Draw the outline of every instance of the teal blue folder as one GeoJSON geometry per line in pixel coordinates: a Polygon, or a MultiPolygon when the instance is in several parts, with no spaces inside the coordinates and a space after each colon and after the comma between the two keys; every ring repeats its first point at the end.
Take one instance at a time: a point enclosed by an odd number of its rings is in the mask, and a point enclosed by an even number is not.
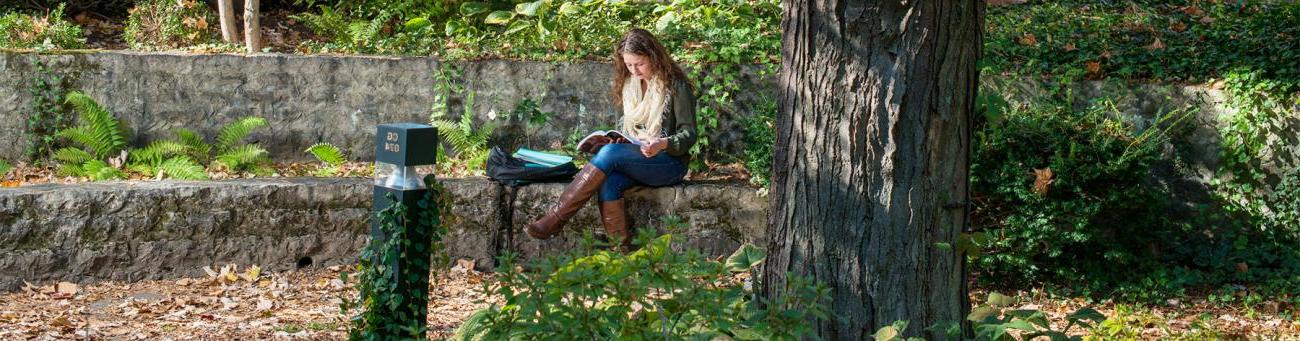
{"type": "Polygon", "coordinates": [[[540,165],[549,168],[572,162],[573,158],[565,155],[542,152],[520,147],[512,156],[528,163],[540,165]]]}

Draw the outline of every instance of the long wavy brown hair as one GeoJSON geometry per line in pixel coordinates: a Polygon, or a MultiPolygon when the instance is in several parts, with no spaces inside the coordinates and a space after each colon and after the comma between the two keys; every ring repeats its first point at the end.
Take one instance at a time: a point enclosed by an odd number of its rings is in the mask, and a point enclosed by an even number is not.
{"type": "Polygon", "coordinates": [[[673,81],[680,81],[685,82],[688,88],[692,87],[686,79],[685,74],[672,58],[657,38],[648,31],[640,28],[635,28],[627,32],[619,42],[614,52],[614,79],[612,91],[613,102],[615,106],[621,108],[622,98],[622,89],[626,81],[631,75],[624,63],[622,55],[626,53],[645,56],[651,61],[652,73],[657,78],[663,80],[669,94],[674,93],[673,81]]]}

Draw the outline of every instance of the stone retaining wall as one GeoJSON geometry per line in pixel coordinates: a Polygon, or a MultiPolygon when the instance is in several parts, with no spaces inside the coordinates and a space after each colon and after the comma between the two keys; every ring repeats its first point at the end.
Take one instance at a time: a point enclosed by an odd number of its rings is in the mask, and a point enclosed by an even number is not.
{"type": "MultiPolygon", "coordinates": [[[[270,54],[251,55],[150,53],[120,51],[49,55],[0,51],[0,132],[0,159],[17,160],[22,156],[25,140],[23,126],[32,101],[28,90],[33,79],[41,75],[36,66],[37,61],[75,80],[73,84],[126,121],[137,146],[158,138],[169,138],[177,128],[188,128],[213,138],[222,125],[249,114],[267,118],[271,125],[249,137],[265,146],[277,160],[310,160],[304,149],[317,142],[336,144],[356,160],[372,160],[374,125],[383,122],[428,122],[436,94],[443,90],[435,86],[445,66],[437,59],[416,57],[318,56],[270,54]]],[[[494,143],[528,145],[542,149],[560,148],[574,131],[585,132],[614,125],[616,114],[609,101],[610,64],[598,62],[561,63],[506,61],[453,62],[459,76],[449,76],[464,86],[465,92],[445,94],[452,121],[458,119],[473,92],[472,109],[480,123],[490,121],[500,126],[494,143]],[[543,110],[555,113],[544,129],[526,129],[524,121],[509,115],[524,98],[538,102],[543,110]]],[[[712,134],[713,146],[721,151],[738,152],[742,135],[738,115],[744,115],[761,96],[771,96],[774,86],[772,78],[758,78],[751,67],[739,80],[745,89],[757,89],[736,94],[737,107],[722,108],[721,127],[712,134]]]]}
{"type": "MultiPolygon", "coordinates": [[[[366,241],[371,209],[371,185],[368,179],[295,178],[218,181],[108,182],[65,185],[51,184],[0,190],[0,290],[15,290],[26,280],[33,283],[53,281],[89,282],[106,280],[127,281],[203,275],[202,266],[227,264],[258,265],[275,272],[306,265],[321,266],[353,262],[366,241]]],[[[510,248],[526,259],[562,252],[576,246],[584,230],[603,236],[594,204],[583,209],[560,237],[545,241],[532,240],[519,229],[559,195],[561,184],[539,184],[520,188],[512,210],[507,199],[509,190],[482,179],[450,179],[442,181],[454,198],[453,212],[460,220],[450,226],[446,241],[450,257],[474,259],[481,269],[492,268],[495,257],[510,248]]],[[[758,197],[751,188],[716,184],[695,184],[655,189],[633,189],[628,195],[630,216],[635,225],[662,230],[664,217],[677,216],[688,228],[673,232],[685,238],[682,247],[696,248],[711,256],[726,255],[744,242],[761,243],[766,213],[766,198],[758,197]]]]}
{"type": "MultiPolygon", "coordinates": [[[[447,65],[433,58],[262,54],[252,55],[149,53],[123,51],[53,54],[20,53],[0,50],[0,133],[0,159],[15,161],[21,158],[26,138],[23,127],[32,101],[28,90],[35,76],[37,60],[73,80],[74,87],[83,90],[126,121],[137,145],[169,136],[178,128],[189,128],[211,137],[225,124],[248,114],[266,117],[271,125],[250,137],[270,150],[276,160],[311,160],[303,150],[316,142],[333,142],[358,161],[373,158],[373,131],[378,122],[426,122],[439,91],[438,78],[447,65]]],[[[459,115],[474,93],[471,109],[479,123],[490,121],[499,126],[491,143],[505,146],[524,145],[539,149],[561,148],[571,135],[614,126],[617,115],[609,100],[610,64],[601,62],[537,62],[489,60],[451,63],[458,73],[448,77],[464,85],[464,93],[445,93],[451,115],[459,115]],[[543,110],[556,113],[543,128],[530,128],[510,112],[523,99],[534,99],[543,110]]],[[[1098,81],[1073,84],[1077,108],[1097,98],[1115,99],[1119,113],[1141,126],[1160,113],[1190,105],[1200,111],[1169,145],[1170,157],[1182,157],[1187,173],[1161,180],[1202,182],[1217,166],[1220,116],[1228,112],[1224,91],[1194,86],[1098,81]]],[[[743,153],[743,118],[753,114],[763,101],[776,97],[776,76],[762,76],[759,67],[747,67],[736,80],[741,91],[733,95],[734,105],[720,109],[719,127],[710,133],[706,157],[726,159],[743,153]]],[[[1286,145],[1268,154],[1263,166],[1274,176],[1300,164],[1300,106],[1292,118],[1280,123],[1270,143],[1286,145]]],[[[1009,96],[1017,105],[1031,102],[1047,93],[1042,84],[1017,78],[992,76],[982,79],[981,91],[992,91],[1009,96]]]]}

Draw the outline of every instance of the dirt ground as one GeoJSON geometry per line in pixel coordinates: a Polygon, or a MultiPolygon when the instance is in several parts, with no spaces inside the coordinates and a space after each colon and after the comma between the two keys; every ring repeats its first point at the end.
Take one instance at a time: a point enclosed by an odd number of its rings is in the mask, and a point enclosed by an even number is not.
{"type": "MultiPolygon", "coordinates": [[[[0,340],[37,339],[236,339],[245,340],[268,339],[346,339],[347,318],[339,309],[344,297],[355,297],[356,291],[340,279],[341,266],[322,269],[259,274],[246,268],[225,267],[213,270],[209,277],[122,283],[109,282],[79,286],[67,282],[28,287],[18,292],[0,294],[0,340]]],[[[433,277],[430,288],[429,325],[431,338],[446,338],[470,314],[486,305],[487,298],[481,293],[485,274],[454,267],[451,272],[433,277]]]]}
{"type": "MultiPolygon", "coordinates": [[[[107,282],[88,285],[65,283],[32,284],[21,291],[0,294],[0,340],[42,339],[340,339],[346,336],[347,318],[338,308],[345,297],[355,297],[356,291],[340,279],[341,266],[275,273],[228,265],[220,268],[207,268],[207,277],[121,283],[107,282]]],[[[1067,315],[1084,306],[1093,307],[1114,320],[1091,331],[1073,327],[1071,335],[1086,335],[1096,331],[1104,339],[1200,339],[1300,339],[1300,323],[1280,318],[1277,306],[1252,308],[1215,306],[1200,298],[1184,298],[1167,306],[1137,307],[1111,303],[1089,304],[1083,299],[1051,299],[1036,291],[1007,294],[1021,299],[1011,309],[1036,309],[1046,313],[1056,330],[1064,329],[1067,315]]],[[[484,295],[484,283],[493,281],[493,275],[477,272],[458,265],[446,273],[434,276],[430,288],[429,321],[430,339],[448,338],[464,319],[490,302],[499,303],[499,298],[484,295]]],[[[989,293],[976,290],[971,302],[982,302],[989,293]]]]}

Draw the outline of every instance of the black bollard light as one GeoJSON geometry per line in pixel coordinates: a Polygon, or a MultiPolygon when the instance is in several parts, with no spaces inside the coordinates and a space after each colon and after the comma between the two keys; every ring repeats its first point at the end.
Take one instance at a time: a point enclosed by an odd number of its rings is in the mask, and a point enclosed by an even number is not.
{"type": "MultiPolygon", "coordinates": [[[[390,310],[382,313],[390,322],[406,326],[417,325],[422,331],[426,323],[427,311],[429,265],[432,249],[430,243],[434,227],[418,223],[423,209],[419,204],[429,191],[425,181],[433,181],[438,138],[436,129],[427,125],[412,123],[394,123],[377,126],[371,238],[383,245],[387,237],[378,213],[400,202],[407,208],[403,215],[396,217],[396,224],[406,227],[403,239],[397,242],[397,248],[388,250],[397,254],[386,262],[380,259],[373,259],[373,264],[385,264],[392,270],[390,279],[400,296],[405,297],[396,307],[384,304],[372,308],[390,310]]],[[[437,210],[436,205],[427,205],[429,210],[437,210]]]]}

